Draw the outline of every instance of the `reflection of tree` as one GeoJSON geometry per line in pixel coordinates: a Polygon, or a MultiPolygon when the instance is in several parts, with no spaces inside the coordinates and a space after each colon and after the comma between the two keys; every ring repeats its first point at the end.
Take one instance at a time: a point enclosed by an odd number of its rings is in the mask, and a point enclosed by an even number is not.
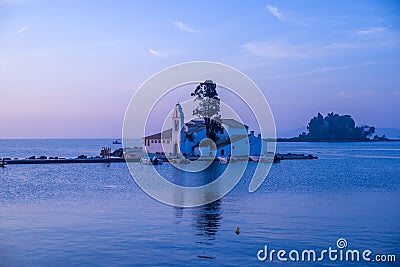
{"type": "Polygon", "coordinates": [[[220,199],[213,202],[205,205],[199,208],[199,212],[197,215],[196,221],[194,225],[198,231],[197,230],[196,236],[201,237],[197,243],[209,245],[215,245],[211,241],[215,240],[217,231],[219,230],[221,217],[221,213],[220,209],[221,203],[220,199]]]}
{"type": "Polygon", "coordinates": [[[174,207],[175,218],[177,219],[175,223],[178,224],[180,224],[183,217],[184,209],[181,207],[174,207]]]}
{"type": "Polygon", "coordinates": [[[206,137],[216,141],[217,137],[217,133],[221,128],[221,116],[219,115],[220,109],[220,99],[218,98],[218,94],[216,90],[216,85],[212,80],[207,80],[204,82],[199,84],[191,95],[195,97],[195,101],[199,101],[198,107],[193,111],[193,115],[196,115],[203,118],[205,123],[206,131],[206,137]]]}
{"type": "MultiPolygon", "coordinates": [[[[213,244],[220,226],[221,216],[221,200],[217,200],[213,202],[197,208],[196,210],[197,212],[195,219],[194,226],[196,230],[196,243],[203,245],[207,247],[215,245],[213,244]]],[[[212,164],[200,173],[203,175],[203,183],[207,184],[215,180],[224,170],[220,164],[212,164]]],[[[213,258],[212,256],[208,256],[204,254],[197,257],[204,258],[213,258]]],[[[207,195],[203,196],[207,198],[207,195]]]]}

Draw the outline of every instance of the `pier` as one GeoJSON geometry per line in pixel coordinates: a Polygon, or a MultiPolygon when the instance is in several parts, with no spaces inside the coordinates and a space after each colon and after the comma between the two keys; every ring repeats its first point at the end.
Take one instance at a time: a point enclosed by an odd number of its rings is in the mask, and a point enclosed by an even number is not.
{"type": "MultiPolygon", "coordinates": [[[[43,156],[38,158],[34,157],[23,159],[16,158],[12,159],[11,158],[7,158],[0,159],[1,162],[4,159],[4,165],[23,164],[60,164],[83,163],[108,163],[131,162],[140,162],[140,155],[133,155],[129,157],[88,157],[81,155],[76,158],[72,158],[52,157],[48,158],[43,156]]],[[[279,160],[273,162],[278,162],[284,160],[296,160],[317,159],[317,157],[310,154],[308,155],[287,153],[283,154],[277,153],[274,157],[279,160]]],[[[163,161],[168,162],[167,156],[165,156],[156,155],[163,161]]],[[[217,157],[214,161],[218,161],[217,157]]],[[[192,160],[197,160],[193,158],[192,160]]]]}
{"type": "Polygon", "coordinates": [[[133,162],[139,162],[139,158],[127,158],[129,159],[121,158],[109,158],[109,159],[97,157],[89,158],[69,158],[47,159],[5,159],[5,165],[20,164],[58,164],[79,163],[107,163],[126,162],[124,161],[133,162]]]}

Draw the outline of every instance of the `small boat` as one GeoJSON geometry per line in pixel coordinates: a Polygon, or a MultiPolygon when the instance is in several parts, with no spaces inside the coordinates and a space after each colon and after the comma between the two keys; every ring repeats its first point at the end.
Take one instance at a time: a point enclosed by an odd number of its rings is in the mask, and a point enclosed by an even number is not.
{"type": "Polygon", "coordinates": [[[260,161],[260,157],[258,156],[249,156],[249,160],[255,162],[259,162],[260,161]]]}
{"type": "Polygon", "coordinates": [[[225,164],[229,163],[229,161],[228,157],[218,157],[218,159],[220,162],[221,163],[225,164]]]}
{"type": "Polygon", "coordinates": [[[148,165],[159,165],[163,164],[162,160],[159,159],[155,156],[151,157],[151,158],[147,156],[142,156],[140,160],[140,163],[148,165]]]}
{"type": "Polygon", "coordinates": [[[141,164],[152,165],[151,159],[150,158],[146,156],[142,156],[140,159],[140,162],[141,164]]]}
{"type": "Polygon", "coordinates": [[[4,158],[3,158],[1,163],[0,164],[0,168],[5,168],[6,163],[4,158]]]}
{"type": "Polygon", "coordinates": [[[119,139],[114,140],[112,143],[115,144],[122,144],[121,140],[119,139]]]}

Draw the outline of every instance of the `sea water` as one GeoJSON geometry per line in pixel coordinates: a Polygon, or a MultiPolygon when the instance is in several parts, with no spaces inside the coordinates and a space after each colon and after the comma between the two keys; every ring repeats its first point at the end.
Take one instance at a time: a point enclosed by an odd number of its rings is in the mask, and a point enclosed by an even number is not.
{"type": "MultiPolygon", "coordinates": [[[[373,254],[396,255],[396,262],[381,264],[387,266],[397,266],[400,260],[400,142],[378,142],[374,143],[277,143],[277,152],[310,153],[320,158],[315,160],[287,160],[273,165],[265,181],[254,194],[247,191],[256,163],[250,162],[244,176],[235,188],[223,198],[207,205],[195,208],[177,208],[158,202],[147,195],[136,185],[125,163],[91,164],[9,165],[0,171],[0,266],[74,266],[80,265],[111,266],[125,265],[136,266],[244,266],[292,265],[276,258],[260,261],[256,254],[266,246],[270,250],[311,250],[338,249],[336,242],[341,238],[346,240],[348,249],[371,250],[373,254]],[[235,233],[236,226],[240,228],[240,234],[235,233]]],[[[0,140],[0,157],[58,156],[63,157],[75,157],[81,154],[97,156],[102,146],[119,147],[112,144],[112,140],[0,140]]],[[[322,261],[301,262],[294,265],[337,266],[343,265],[362,266],[381,266],[378,262],[355,262],[333,261],[326,258],[322,261]]],[[[186,184],[207,182],[200,172],[186,179],[186,184]]],[[[167,163],[158,167],[165,176],[174,174],[174,167],[167,163]]],[[[226,165],[214,162],[213,167],[217,173],[222,172],[226,165]]]]}

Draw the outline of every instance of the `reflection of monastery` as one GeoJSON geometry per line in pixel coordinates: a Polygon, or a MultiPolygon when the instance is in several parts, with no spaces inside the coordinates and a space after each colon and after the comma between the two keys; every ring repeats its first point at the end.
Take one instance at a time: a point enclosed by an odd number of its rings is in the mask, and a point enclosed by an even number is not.
{"type": "MultiPolygon", "coordinates": [[[[201,155],[206,156],[211,153],[210,148],[201,146],[200,143],[206,136],[205,124],[203,119],[194,119],[188,122],[184,123],[184,114],[181,106],[178,102],[175,107],[172,116],[172,128],[163,132],[144,137],[144,145],[148,153],[172,155],[178,156],[179,154],[196,157],[201,155]]],[[[244,125],[240,122],[233,119],[222,119],[222,130],[217,134],[216,149],[216,156],[227,156],[231,154],[238,155],[247,155],[248,141],[250,144],[249,155],[260,155],[261,145],[261,135],[255,136],[253,131],[248,132],[248,126],[244,125]]]]}

